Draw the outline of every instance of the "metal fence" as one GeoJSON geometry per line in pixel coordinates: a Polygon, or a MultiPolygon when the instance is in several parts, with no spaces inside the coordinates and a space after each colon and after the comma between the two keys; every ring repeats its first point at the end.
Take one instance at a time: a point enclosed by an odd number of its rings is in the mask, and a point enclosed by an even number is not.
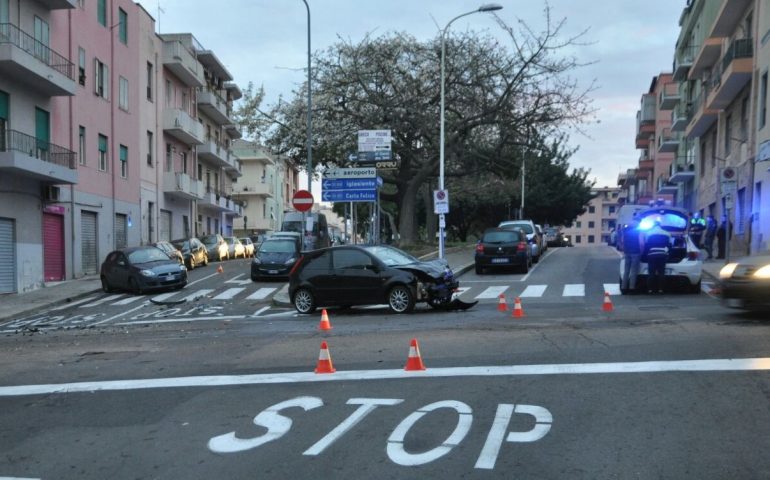
{"type": "Polygon", "coordinates": [[[76,153],[65,148],[36,138],[18,131],[8,129],[4,131],[0,130],[0,151],[18,151],[47,162],[67,167],[71,169],[76,169],[76,153]]]}
{"type": "Polygon", "coordinates": [[[12,44],[33,56],[55,70],[61,73],[67,77],[74,80],[74,64],[41,42],[30,35],[24,32],[14,25],[9,23],[0,23],[0,44],[12,44]]]}

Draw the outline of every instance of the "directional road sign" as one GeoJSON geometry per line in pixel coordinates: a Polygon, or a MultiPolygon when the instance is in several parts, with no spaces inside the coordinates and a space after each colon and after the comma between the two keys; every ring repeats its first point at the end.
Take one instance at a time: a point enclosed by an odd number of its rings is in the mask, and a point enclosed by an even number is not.
{"type": "Polygon", "coordinates": [[[332,170],[325,172],[322,181],[322,201],[333,202],[370,202],[376,200],[376,191],[377,187],[376,174],[376,169],[372,168],[345,168],[332,170]]]}
{"type": "Polygon", "coordinates": [[[392,152],[389,150],[383,150],[379,151],[363,151],[355,153],[348,154],[348,160],[352,162],[356,162],[360,164],[367,163],[371,163],[379,161],[388,161],[392,159],[392,152]]]}
{"type": "Polygon", "coordinates": [[[386,151],[391,149],[391,130],[360,130],[358,133],[358,152],[371,151],[386,151]]]}
{"type": "Polygon", "coordinates": [[[369,178],[373,179],[376,178],[376,168],[338,168],[336,169],[327,170],[323,175],[324,179],[356,179],[369,178]]]}
{"type": "Polygon", "coordinates": [[[330,179],[324,178],[322,181],[322,190],[346,190],[367,189],[365,190],[375,189],[377,185],[377,181],[373,178],[359,179],[330,179]]]}
{"type": "Polygon", "coordinates": [[[376,201],[376,190],[330,190],[332,191],[322,190],[322,201],[331,202],[372,202],[376,201]]]}

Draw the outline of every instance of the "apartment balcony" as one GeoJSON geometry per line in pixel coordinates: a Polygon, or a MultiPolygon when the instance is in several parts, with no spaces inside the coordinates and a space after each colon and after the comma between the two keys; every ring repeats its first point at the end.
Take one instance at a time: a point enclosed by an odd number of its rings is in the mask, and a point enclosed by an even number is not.
{"type": "Polygon", "coordinates": [[[22,79],[22,84],[47,96],[73,96],[76,92],[76,84],[74,74],[74,64],[30,35],[24,32],[14,25],[9,23],[0,23],[0,77],[22,79]]]}
{"type": "Polygon", "coordinates": [[[218,212],[222,212],[226,210],[225,205],[225,198],[221,191],[209,186],[205,186],[201,197],[198,201],[198,206],[211,210],[214,210],[218,212]]]}
{"type": "Polygon", "coordinates": [[[243,207],[238,203],[234,200],[225,198],[224,201],[224,214],[236,218],[243,216],[243,207]]]}
{"type": "Polygon", "coordinates": [[[242,138],[241,127],[239,124],[228,124],[224,127],[226,131],[226,132],[230,137],[234,139],[238,139],[242,138]]]}
{"type": "Polygon", "coordinates": [[[664,128],[658,138],[658,153],[671,153],[677,151],[680,143],[681,138],[681,134],[675,132],[671,132],[671,128],[664,128]]]}
{"type": "Polygon", "coordinates": [[[43,182],[54,184],[78,184],[78,175],[75,153],[63,147],[39,140],[32,136],[13,130],[0,130],[0,175],[14,174],[36,179],[43,182]]]}
{"type": "Polygon", "coordinates": [[[247,222],[247,229],[250,230],[267,231],[271,231],[275,228],[273,224],[273,220],[269,218],[252,218],[252,216],[249,216],[247,222]]]}
{"type": "Polygon", "coordinates": [[[245,195],[250,195],[266,197],[275,197],[274,189],[274,185],[271,183],[261,181],[253,184],[237,184],[238,186],[236,190],[236,184],[233,185],[234,189],[234,194],[245,195]]]}
{"type": "Polygon", "coordinates": [[[697,52],[697,48],[693,46],[689,46],[683,48],[678,56],[674,58],[673,73],[673,80],[680,82],[684,81],[687,79],[689,71],[693,64],[693,60],[697,52]]]}
{"type": "Polygon", "coordinates": [[[693,139],[702,136],[717,120],[719,111],[707,108],[703,100],[703,92],[693,102],[689,112],[688,121],[688,125],[684,133],[688,139],[693,139]]]}
{"type": "Polygon", "coordinates": [[[197,151],[199,159],[204,160],[217,167],[231,167],[231,159],[232,155],[230,151],[222,145],[216,142],[212,137],[208,139],[205,139],[202,145],[198,146],[197,151]]]}
{"type": "MultiPolygon", "coordinates": [[[[641,176],[646,178],[647,173],[645,172],[654,170],[654,160],[648,159],[648,157],[644,159],[640,159],[638,164],[637,173],[641,171],[645,171],[641,176]]],[[[637,178],[641,177],[637,174],[637,178]]]]}
{"type": "Polygon", "coordinates": [[[77,7],[78,1],[76,0],[37,0],[39,4],[42,4],[45,8],[49,10],[68,9],[73,9],[77,7]]]}
{"type": "Polygon", "coordinates": [[[191,179],[189,175],[181,172],[164,172],[163,181],[163,191],[168,195],[185,200],[198,200],[202,195],[202,181],[191,179]]]}
{"type": "Polygon", "coordinates": [[[670,165],[669,182],[676,183],[685,183],[694,180],[695,176],[695,165],[691,163],[687,164],[683,158],[679,157],[670,165]]]}
{"type": "Polygon", "coordinates": [[[688,119],[687,110],[688,108],[686,103],[681,102],[672,110],[671,117],[671,132],[684,132],[686,128],[688,123],[688,119]]]}
{"type": "Polygon", "coordinates": [[[197,99],[198,107],[202,112],[218,125],[225,125],[233,123],[228,114],[227,102],[215,91],[207,87],[198,89],[197,99]]]}
{"type": "Polygon", "coordinates": [[[642,121],[642,111],[637,111],[637,123],[636,144],[636,148],[646,148],[649,146],[651,139],[655,133],[655,121],[642,121]]]}
{"type": "Polygon", "coordinates": [[[710,37],[705,39],[704,43],[700,48],[687,75],[689,80],[697,80],[703,72],[709,69],[718,62],[721,53],[721,49],[724,38],[722,37],[710,37]]]}
{"type": "Polygon", "coordinates": [[[724,109],[732,103],[739,93],[751,80],[753,72],[753,38],[734,40],[728,48],[721,62],[720,68],[712,75],[711,87],[707,102],[708,108],[716,110],[724,109]]]}
{"type": "Polygon", "coordinates": [[[679,103],[680,99],[679,86],[678,82],[670,82],[665,84],[660,93],[659,104],[659,108],[662,110],[671,110],[679,103]]]}
{"type": "Polygon", "coordinates": [[[730,0],[723,1],[720,10],[715,19],[709,36],[716,37],[729,37],[738,27],[747,10],[752,6],[754,0],[730,0]]]}
{"type": "Polygon", "coordinates": [[[678,191],[678,185],[668,180],[659,179],[657,186],[657,195],[676,194],[678,191]]]}
{"type": "Polygon", "coordinates": [[[234,155],[235,154],[230,153],[229,158],[229,165],[224,169],[231,177],[238,178],[243,176],[240,159],[234,155]]]}
{"type": "Polygon", "coordinates": [[[204,143],[204,130],[202,125],[185,111],[181,109],[165,109],[163,115],[163,126],[164,132],[174,137],[180,141],[188,145],[200,145],[204,143]]]}
{"type": "Polygon", "coordinates": [[[163,56],[162,60],[165,67],[173,73],[181,81],[186,85],[190,87],[201,87],[205,85],[205,81],[202,67],[196,58],[194,53],[187,49],[181,41],[177,40],[164,41],[163,48],[163,56]]]}

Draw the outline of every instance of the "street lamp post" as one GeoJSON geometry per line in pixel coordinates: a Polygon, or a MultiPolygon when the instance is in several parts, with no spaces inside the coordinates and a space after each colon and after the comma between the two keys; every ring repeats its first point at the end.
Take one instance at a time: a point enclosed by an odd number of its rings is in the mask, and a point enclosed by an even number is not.
{"type": "Polygon", "coordinates": [[[308,183],[308,191],[312,192],[311,186],[312,178],[312,133],[311,110],[312,106],[311,73],[311,18],[309,6],[307,0],[303,0],[307,11],[307,100],[308,104],[307,109],[307,123],[306,132],[308,183]]]}
{"type": "MultiPolygon", "coordinates": [[[[471,14],[479,12],[489,12],[499,10],[503,8],[500,4],[484,4],[477,9],[457,16],[449,21],[441,32],[441,43],[440,100],[440,156],[439,179],[439,190],[444,190],[444,161],[445,139],[445,121],[444,117],[445,107],[445,45],[446,33],[451,24],[458,19],[471,14]]],[[[441,214],[439,224],[439,258],[444,258],[444,232],[445,228],[443,218],[443,214],[441,214]]]]}

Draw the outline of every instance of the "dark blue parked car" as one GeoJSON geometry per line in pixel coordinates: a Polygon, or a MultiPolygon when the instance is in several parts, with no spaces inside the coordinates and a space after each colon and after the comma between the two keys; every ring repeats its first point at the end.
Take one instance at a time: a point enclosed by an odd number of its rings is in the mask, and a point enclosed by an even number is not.
{"type": "Polygon", "coordinates": [[[126,248],[109,253],[101,266],[100,275],[102,287],[105,292],[110,292],[114,289],[122,289],[141,294],[147,291],[171,288],[183,288],[187,283],[187,271],[186,267],[171,259],[161,250],[153,246],[142,246],[126,248]]]}

